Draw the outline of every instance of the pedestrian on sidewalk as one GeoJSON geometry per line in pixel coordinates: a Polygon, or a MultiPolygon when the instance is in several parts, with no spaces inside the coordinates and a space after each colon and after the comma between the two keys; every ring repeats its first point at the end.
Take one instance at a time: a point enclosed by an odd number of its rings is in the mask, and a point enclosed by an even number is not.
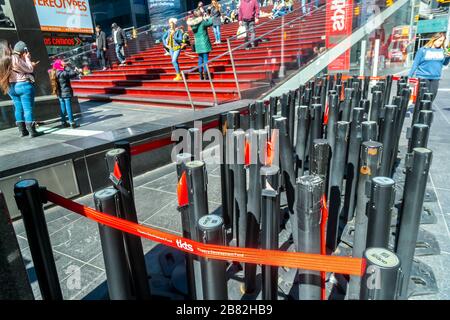
{"type": "Polygon", "coordinates": [[[437,95],[443,67],[448,65],[450,61],[450,55],[449,48],[445,48],[446,38],[445,33],[436,33],[425,45],[425,46],[419,49],[414,60],[412,67],[409,73],[409,77],[416,77],[427,82],[427,86],[429,90],[433,95],[433,102],[437,95]]]}
{"type": "Polygon", "coordinates": [[[189,19],[188,19],[187,23],[191,28],[194,34],[195,44],[195,51],[198,55],[198,65],[200,77],[201,80],[208,79],[208,66],[207,66],[209,54],[212,50],[212,46],[209,37],[208,31],[208,27],[212,26],[212,18],[204,19],[201,11],[197,9],[194,12],[194,17],[189,19]]]}
{"type": "Polygon", "coordinates": [[[80,74],[83,71],[77,68],[73,69],[68,66],[63,60],[58,59],[53,63],[53,67],[50,72],[50,76],[52,87],[53,94],[54,94],[58,97],[60,104],[60,111],[61,125],[63,128],[66,127],[77,128],[78,126],[74,119],[72,109],[72,105],[71,101],[73,96],[73,90],[71,84],[71,79],[77,78],[80,74]],[[68,124],[66,120],[66,115],[69,122],[68,124]]]}
{"type": "Polygon", "coordinates": [[[101,29],[100,25],[96,25],[96,34],[95,36],[96,40],[96,44],[97,50],[96,48],[97,59],[99,60],[101,69],[106,71],[106,55],[108,47],[108,45],[105,32],[101,30],[101,29]]]}
{"type": "Polygon", "coordinates": [[[36,122],[33,114],[35,101],[34,68],[39,62],[32,62],[31,57],[26,44],[22,41],[17,42],[12,50],[6,41],[0,41],[0,86],[4,94],[8,93],[12,100],[14,105],[16,125],[18,126],[21,137],[30,135],[32,138],[40,135],[36,130],[36,122]]]}
{"type": "Polygon", "coordinates": [[[113,23],[112,26],[112,34],[115,46],[115,50],[117,58],[119,61],[119,66],[125,66],[126,64],[126,60],[124,52],[124,48],[128,47],[125,33],[122,28],[121,28],[116,24],[118,23],[113,23]]]}
{"type": "Polygon", "coordinates": [[[215,37],[215,44],[220,44],[221,42],[221,30],[222,18],[221,5],[216,1],[218,0],[212,0],[211,16],[213,25],[213,29],[215,37]]]}
{"type": "Polygon", "coordinates": [[[170,52],[171,60],[176,72],[176,77],[172,80],[177,81],[183,80],[182,78],[178,61],[179,55],[180,55],[183,43],[183,32],[179,29],[176,28],[177,18],[169,18],[169,28],[163,35],[162,39],[164,47],[170,52]]]}
{"type": "Polygon", "coordinates": [[[244,25],[246,29],[246,38],[245,40],[247,43],[250,36],[250,42],[246,49],[255,48],[255,26],[259,21],[259,4],[257,0],[241,0],[239,7],[239,12],[238,17],[240,25],[244,25]]]}

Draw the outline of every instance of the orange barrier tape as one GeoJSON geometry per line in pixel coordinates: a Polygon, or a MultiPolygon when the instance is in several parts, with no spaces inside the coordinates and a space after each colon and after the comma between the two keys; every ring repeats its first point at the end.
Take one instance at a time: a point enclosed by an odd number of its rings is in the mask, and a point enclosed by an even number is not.
{"type": "Polygon", "coordinates": [[[283,267],[303,269],[317,271],[332,272],[351,275],[362,276],[365,270],[366,264],[364,259],[348,257],[328,256],[317,254],[309,254],[303,253],[256,249],[232,247],[202,244],[179,236],[164,232],[144,226],[122,219],[105,214],[60,196],[50,191],[46,191],[47,200],[55,204],[109,227],[157,242],[177,249],[185,252],[190,253],[206,258],[229,261],[228,260],[246,263],[260,264],[283,267]]]}
{"type": "MultiPolygon", "coordinates": [[[[325,193],[322,197],[322,214],[320,226],[321,236],[321,255],[326,255],[326,228],[328,217],[328,211],[326,197],[325,193]]],[[[326,289],[325,285],[326,279],[326,273],[322,271],[321,273],[322,285],[322,300],[326,300],[326,289]]]]}

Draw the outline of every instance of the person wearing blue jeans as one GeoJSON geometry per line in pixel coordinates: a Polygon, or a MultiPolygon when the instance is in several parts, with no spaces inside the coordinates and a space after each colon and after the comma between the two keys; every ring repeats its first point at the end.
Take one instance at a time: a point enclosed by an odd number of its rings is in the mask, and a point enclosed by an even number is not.
{"type": "Polygon", "coordinates": [[[209,55],[208,51],[207,53],[199,53],[198,56],[199,60],[198,61],[198,65],[200,74],[203,74],[206,79],[208,74],[208,68],[207,66],[209,55]]]}
{"type": "Polygon", "coordinates": [[[169,18],[169,28],[163,35],[162,40],[164,47],[170,54],[172,63],[176,72],[176,77],[172,80],[177,81],[183,80],[182,78],[178,61],[179,55],[180,55],[183,43],[183,31],[176,28],[177,18],[169,18]]]}
{"type": "Polygon", "coordinates": [[[27,82],[18,82],[16,83],[11,83],[10,88],[9,95],[13,101],[15,109],[15,118],[17,123],[34,123],[34,114],[33,114],[35,94],[35,87],[33,83],[27,82]]]}
{"type": "Polygon", "coordinates": [[[126,64],[126,59],[123,53],[122,52],[124,47],[127,47],[127,41],[125,33],[117,24],[118,23],[113,23],[112,26],[112,30],[113,38],[115,46],[115,51],[117,58],[120,62],[120,66],[125,66],[126,64]]]}
{"type": "Polygon", "coordinates": [[[222,14],[221,11],[221,6],[216,0],[212,0],[211,14],[210,15],[212,20],[214,36],[215,36],[215,44],[220,44],[221,42],[221,32],[220,30],[222,22],[221,19],[222,14]]]}

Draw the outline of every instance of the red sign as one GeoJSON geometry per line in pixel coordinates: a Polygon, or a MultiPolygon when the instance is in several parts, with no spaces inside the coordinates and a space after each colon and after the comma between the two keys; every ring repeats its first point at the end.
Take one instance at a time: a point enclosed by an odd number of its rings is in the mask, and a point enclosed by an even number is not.
{"type": "MultiPolygon", "coordinates": [[[[353,5],[353,0],[332,0],[326,2],[326,46],[328,49],[332,48],[340,43],[348,36],[352,33],[353,5]]],[[[330,63],[328,67],[328,71],[349,71],[350,65],[350,50],[347,51],[330,63]]]]}
{"type": "Polygon", "coordinates": [[[77,46],[81,44],[81,39],[77,37],[44,37],[44,42],[46,46],[77,46]]]}

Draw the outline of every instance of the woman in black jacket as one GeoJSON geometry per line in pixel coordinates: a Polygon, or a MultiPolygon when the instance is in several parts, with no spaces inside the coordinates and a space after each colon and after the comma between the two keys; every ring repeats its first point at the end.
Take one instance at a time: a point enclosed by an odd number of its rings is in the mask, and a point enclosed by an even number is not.
{"type": "Polygon", "coordinates": [[[53,67],[53,78],[51,75],[53,86],[53,91],[58,97],[60,104],[60,110],[61,122],[63,127],[68,127],[70,124],[70,127],[74,128],[78,127],[73,117],[71,102],[71,98],[73,97],[73,90],[71,86],[71,79],[77,78],[81,72],[78,68],[74,70],[67,66],[64,61],[59,59],[54,62],[53,67]],[[67,124],[66,119],[66,114],[69,121],[69,125],[67,124]]]}

